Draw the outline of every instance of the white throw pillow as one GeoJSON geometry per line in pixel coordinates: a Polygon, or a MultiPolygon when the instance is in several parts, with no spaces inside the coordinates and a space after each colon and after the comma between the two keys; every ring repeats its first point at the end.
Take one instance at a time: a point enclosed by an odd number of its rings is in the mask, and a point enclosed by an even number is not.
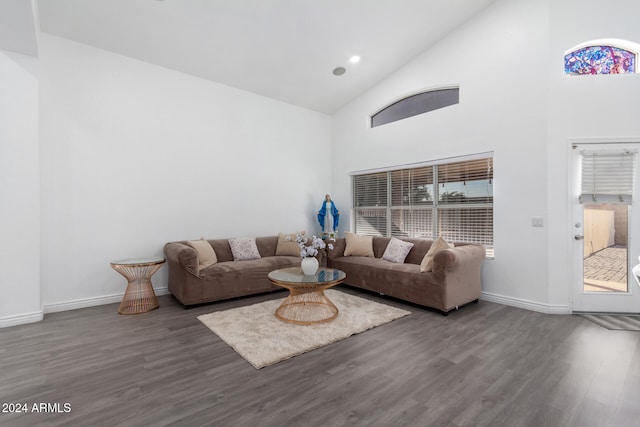
{"type": "Polygon", "coordinates": [[[255,238],[234,238],[228,240],[230,245],[234,260],[235,261],[241,261],[259,259],[261,258],[259,251],[258,251],[255,238]]]}
{"type": "Polygon", "coordinates": [[[403,241],[394,237],[392,237],[382,257],[382,259],[395,263],[402,264],[410,251],[414,244],[410,242],[403,241]]]}
{"type": "Polygon", "coordinates": [[[213,248],[207,240],[202,239],[200,240],[188,241],[187,244],[193,248],[196,252],[198,257],[199,271],[205,268],[217,263],[217,257],[213,248]]]}
{"type": "Polygon", "coordinates": [[[371,236],[360,236],[350,232],[345,232],[346,246],[344,256],[355,256],[374,257],[373,246],[373,241],[371,236]]]}
{"type": "Polygon", "coordinates": [[[441,236],[435,241],[433,242],[429,250],[423,259],[420,266],[420,272],[428,272],[432,271],[433,258],[437,252],[454,247],[454,245],[447,242],[441,236]]]}

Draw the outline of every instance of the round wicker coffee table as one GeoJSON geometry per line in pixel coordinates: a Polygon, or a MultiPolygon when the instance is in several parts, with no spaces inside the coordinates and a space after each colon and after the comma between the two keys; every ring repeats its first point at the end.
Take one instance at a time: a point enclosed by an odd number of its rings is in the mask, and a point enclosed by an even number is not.
{"type": "Polygon", "coordinates": [[[150,311],[159,307],[158,301],[154,291],[150,280],[152,275],[165,263],[165,258],[147,258],[127,259],[110,262],[111,267],[127,279],[128,283],[126,290],[119,308],[119,314],[140,314],[150,311]]]}
{"type": "Polygon", "coordinates": [[[271,282],[279,286],[289,289],[290,294],[275,312],[275,316],[282,321],[302,325],[311,325],[331,321],[338,315],[338,308],[324,295],[324,290],[339,284],[345,280],[346,274],[340,270],[328,268],[321,268],[313,275],[304,275],[300,267],[292,267],[272,271],[268,276],[271,282]]]}

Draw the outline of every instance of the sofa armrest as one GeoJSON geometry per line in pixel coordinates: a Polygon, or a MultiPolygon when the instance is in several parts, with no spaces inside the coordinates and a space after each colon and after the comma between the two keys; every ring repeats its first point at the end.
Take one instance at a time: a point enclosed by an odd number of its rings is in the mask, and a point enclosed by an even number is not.
{"type": "Polygon", "coordinates": [[[486,256],[486,251],[484,247],[480,245],[468,244],[445,250],[439,252],[434,256],[433,273],[442,278],[444,285],[444,311],[449,311],[456,307],[460,306],[472,301],[479,299],[481,292],[481,265],[486,256]]]}
{"type": "Polygon", "coordinates": [[[174,265],[182,267],[183,269],[196,277],[199,277],[199,270],[197,253],[193,247],[179,242],[172,242],[165,245],[164,250],[165,255],[170,265],[174,265]]]}
{"type": "Polygon", "coordinates": [[[433,271],[436,272],[443,273],[468,266],[472,266],[480,264],[486,256],[486,250],[482,245],[469,244],[467,245],[457,246],[453,248],[440,251],[436,253],[433,259],[433,271]]]}

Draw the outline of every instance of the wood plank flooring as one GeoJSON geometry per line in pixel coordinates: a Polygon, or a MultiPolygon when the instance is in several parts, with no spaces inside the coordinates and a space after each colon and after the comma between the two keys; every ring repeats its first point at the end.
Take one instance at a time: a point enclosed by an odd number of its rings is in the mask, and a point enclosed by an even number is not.
{"type": "Polygon", "coordinates": [[[257,371],[195,318],[202,314],[285,296],[282,292],[216,303],[186,310],[170,296],[159,297],[161,308],[141,316],[118,316],[116,304],[45,315],[44,322],[0,329],[0,405],[26,403],[30,413],[0,413],[0,426],[469,426],[640,426],[640,332],[610,331],[577,316],[547,315],[481,301],[445,316],[404,302],[341,286],[341,290],[412,311],[411,315],[323,348],[257,371]],[[32,412],[33,404],[50,403],[49,412],[32,412]]]}

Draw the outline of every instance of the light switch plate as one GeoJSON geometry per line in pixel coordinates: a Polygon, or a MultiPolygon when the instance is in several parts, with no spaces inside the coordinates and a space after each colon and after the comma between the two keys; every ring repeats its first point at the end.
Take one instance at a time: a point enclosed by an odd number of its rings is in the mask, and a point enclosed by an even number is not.
{"type": "Polygon", "coordinates": [[[533,217],[532,220],[532,226],[535,227],[544,227],[544,219],[541,217],[533,217]]]}

